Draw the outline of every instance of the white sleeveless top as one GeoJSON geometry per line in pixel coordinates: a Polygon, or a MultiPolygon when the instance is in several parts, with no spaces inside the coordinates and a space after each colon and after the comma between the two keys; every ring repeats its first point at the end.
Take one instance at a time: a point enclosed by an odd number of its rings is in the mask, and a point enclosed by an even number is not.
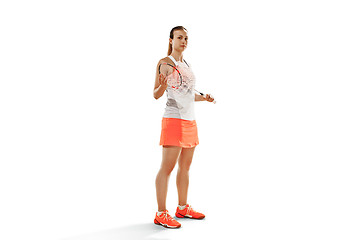
{"type": "Polygon", "coordinates": [[[187,120],[195,120],[194,108],[195,96],[195,90],[194,92],[195,84],[195,77],[190,67],[186,63],[178,61],[178,63],[172,56],[168,56],[174,63],[178,69],[182,76],[183,82],[179,89],[175,89],[168,86],[166,90],[167,94],[167,101],[164,115],[163,118],[175,118],[187,120]]]}

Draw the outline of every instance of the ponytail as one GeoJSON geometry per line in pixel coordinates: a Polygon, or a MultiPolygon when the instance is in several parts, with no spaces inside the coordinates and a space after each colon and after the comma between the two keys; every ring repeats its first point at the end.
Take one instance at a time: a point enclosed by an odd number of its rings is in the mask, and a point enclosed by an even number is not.
{"type": "Polygon", "coordinates": [[[169,43],[167,56],[169,56],[171,54],[172,50],[172,44],[169,43]]]}

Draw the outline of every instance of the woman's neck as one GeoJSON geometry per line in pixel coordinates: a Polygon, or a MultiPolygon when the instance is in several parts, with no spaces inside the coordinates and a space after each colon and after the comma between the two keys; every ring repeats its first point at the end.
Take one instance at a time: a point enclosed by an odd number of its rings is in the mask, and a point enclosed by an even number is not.
{"type": "Polygon", "coordinates": [[[181,51],[181,53],[179,52],[174,51],[170,54],[173,58],[174,57],[175,60],[178,61],[182,62],[183,60],[183,55],[181,51]]]}

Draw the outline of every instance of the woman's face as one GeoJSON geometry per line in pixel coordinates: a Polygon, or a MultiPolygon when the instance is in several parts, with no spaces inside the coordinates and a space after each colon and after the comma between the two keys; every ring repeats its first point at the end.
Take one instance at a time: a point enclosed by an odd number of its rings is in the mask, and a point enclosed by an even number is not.
{"type": "Polygon", "coordinates": [[[172,40],[170,37],[170,43],[172,43],[173,50],[175,50],[181,52],[185,50],[187,46],[188,42],[188,37],[187,33],[183,30],[176,30],[175,32],[174,30],[173,36],[174,36],[172,40]]]}

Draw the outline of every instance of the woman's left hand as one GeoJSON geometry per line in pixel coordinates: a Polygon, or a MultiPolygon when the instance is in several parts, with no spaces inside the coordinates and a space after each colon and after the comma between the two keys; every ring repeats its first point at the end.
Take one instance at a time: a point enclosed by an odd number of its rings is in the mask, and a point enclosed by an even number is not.
{"type": "Polygon", "coordinates": [[[210,94],[206,94],[204,98],[205,100],[209,102],[213,102],[214,100],[213,96],[210,94]]]}

